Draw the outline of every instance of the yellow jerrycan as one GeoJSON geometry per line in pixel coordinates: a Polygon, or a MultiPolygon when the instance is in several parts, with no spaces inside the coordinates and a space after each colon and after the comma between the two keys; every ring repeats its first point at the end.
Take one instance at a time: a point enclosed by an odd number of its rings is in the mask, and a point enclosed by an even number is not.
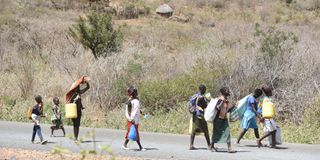
{"type": "Polygon", "coordinates": [[[272,103],[269,99],[265,99],[262,104],[262,117],[265,118],[273,118],[275,115],[275,108],[274,103],[272,103]]]}
{"type": "Polygon", "coordinates": [[[65,114],[66,112],[65,118],[69,118],[72,119],[77,118],[77,107],[75,103],[68,103],[70,104],[66,104],[65,107],[65,114]]]}

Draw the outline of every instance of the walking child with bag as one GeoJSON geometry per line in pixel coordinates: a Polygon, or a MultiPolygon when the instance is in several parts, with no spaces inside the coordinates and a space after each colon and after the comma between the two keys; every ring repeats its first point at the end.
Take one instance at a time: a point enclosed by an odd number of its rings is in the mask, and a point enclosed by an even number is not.
{"type": "Polygon", "coordinates": [[[208,146],[208,150],[210,147],[210,141],[209,134],[208,130],[207,123],[204,117],[204,111],[207,106],[207,101],[204,95],[206,91],[206,87],[204,85],[200,85],[199,88],[199,92],[190,99],[190,103],[188,106],[189,111],[192,115],[191,131],[190,142],[189,150],[193,150],[195,149],[194,144],[194,140],[197,133],[203,132],[208,146]]]}
{"type": "Polygon", "coordinates": [[[44,115],[43,114],[43,106],[42,97],[40,95],[36,95],[35,98],[36,104],[33,106],[32,110],[31,119],[33,121],[34,127],[33,125],[33,130],[31,142],[34,143],[35,138],[36,134],[38,135],[40,139],[40,143],[42,144],[46,144],[47,142],[47,140],[44,140],[41,132],[40,121],[41,118],[46,116],[44,115]]]}
{"type": "MultiPolygon", "coordinates": [[[[271,136],[271,148],[276,148],[277,141],[276,140],[277,125],[274,119],[275,115],[275,109],[274,104],[271,98],[272,94],[272,89],[269,87],[266,86],[262,87],[262,90],[265,95],[262,102],[262,115],[263,127],[264,131],[266,134],[262,137],[259,139],[259,143],[257,144],[261,144],[261,142],[263,139],[271,136]]],[[[281,138],[279,143],[278,141],[278,144],[281,143],[281,138]]],[[[258,147],[261,147],[261,145],[258,145],[258,147]]]]}
{"type": "Polygon", "coordinates": [[[211,151],[219,151],[214,146],[215,143],[227,143],[228,149],[228,153],[233,153],[237,152],[231,149],[231,139],[229,127],[229,123],[227,117],[227,113],[231,111],[235,106],[230,107],[230,102],[229,104],[228,97],[230,96],[230,92],[228,88],[224,87],[220,89],[220,95],[215,106],[216,114],[215,112],[213,123],[213,130],[211,148],[210,146],[211,151]]]}
{"type": "Polygon", "coordinates": [[[51,126],[51,137],[55,136],[54,135],[53,133],[54,131],[55,130],[62,129],[63,133],[63,136],[65,136],[65,132],[64,127],[62,121],[62,120],[59,104],[59,99],[58,97],[54,97],[53,100],[54,105],[52,111],[53,109],[53,114],[51,120],[53,124],[53,126],[51,126]]]}
{"type": "Polygon", "coordinates": [[[127,122],[127,132],[125,137],[125,141],[122,147],[122,149],[127,150],[129,149],[127,145],[128,145],[129,140],[131,140],[136,141],[139,147],[139,151],[145,151],[147,150],[143,148],[140,142],[140,137],[138,127],[139,127],[140,115],[140,102],[137,96],[138,96],[138,92],[136,88],[134,86],[130,86],[128,89],[128,94],[129,98],[127,102],[125,116],[126,114],[127,122]]]}

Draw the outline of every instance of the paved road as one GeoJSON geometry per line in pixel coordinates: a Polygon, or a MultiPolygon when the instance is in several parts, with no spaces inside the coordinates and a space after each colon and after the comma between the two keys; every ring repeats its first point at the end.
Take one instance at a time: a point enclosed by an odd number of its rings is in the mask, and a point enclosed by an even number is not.
{"type": "MultiPolygon", "coordinates": [[[[116,155],[119,155],[129,157],[141,157],[147,159],[155,158],[160,159],[199,160],[226,159],[230,160],[234,159],[241,160],[261,160],[265,159],[280,160],[299,160],[303,159],[312,160],[320,160],[320,145],[290,144],[286,143],[280,146],[283,149],[257,148],[254,141],[242,141],[242,145],[238,147],[234,146],[232,147],[239,152],[233,154],[229,154],[225,152],[221,152],[217,153],[206,150],[206,144],[203,136],[197,136],[195,142],[195,146],[199,148],[198,150],[188,151],[189,135],[162,134],[156,133],[141,133],[142,145],[148,150],[144,152],[133,150],[138,148],[135,143],[129,143],[129,147],[134,149],[128,151],[122,150],[121,146],[123,142],[125,131],[120,130],[116,130],[96,128],[80,128],[80,136],[82,136],[86,133],[94,130],[96,134],[96,142],[97,146],[102,145],[110,145],[116,155]]],[[[49,137],[50,133],[49,125],[42,125],[42,131],[44,136],[48,141],[48,145],[32,144],[30,142],[33,124],[29,123],[10,122],[0,121],[0,147],[20,148],[24,149],[43,150],[50,151],[56,145],[60,145],[69,149],[76,153],[81,149],[71,140],[64,137],[49,137]]],[[[80,146],[87,149],[93,148],[93,144],[92,139],[86,138],[80,146]]],[[[217,145],[222,151],[226,151],[226,144],[217,145]]],[[[72,133],[72,127],[66,126],[66,133],[72,133]]],[[[55,131],[56,136],[62,135],[62,131],[55,131]]]]}

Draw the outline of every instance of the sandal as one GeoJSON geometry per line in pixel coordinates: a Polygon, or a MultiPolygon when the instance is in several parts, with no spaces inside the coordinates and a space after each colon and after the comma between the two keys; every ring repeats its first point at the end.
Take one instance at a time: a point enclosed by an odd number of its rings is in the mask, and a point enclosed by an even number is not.
{"type": "Polygon", "coordinates": [[[228,153],[236,153],[237,151],[232,150],[228,150],[228,153]]]}
{"type": "Polygon", "coordinates": [[[212,151],[210,152],[218,152],[218,148],[214,147],[213,146],[210,150],[212,151]]]}
{"type": "Polygon", "coordinates": [[[255,141],[257,142],[257,145],[259,149],[262,145],[263,146],[260,140],[255,141]]]}
{"type": "Polygon", "coordinates": [[[189,149],[190,150],[194,150],[197,149],[193,146],[190,146],[189,149]]]}

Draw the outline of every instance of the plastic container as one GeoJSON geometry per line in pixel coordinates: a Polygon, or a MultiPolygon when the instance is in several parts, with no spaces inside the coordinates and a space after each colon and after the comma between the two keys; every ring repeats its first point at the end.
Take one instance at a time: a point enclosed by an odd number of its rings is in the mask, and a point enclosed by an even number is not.
{"type": "Polygon", "coordinates": [[[273,118],[275,115],[275,108],[274,103],[273,103],[269,101],[270,102],[264,102],[262,106],[262,117],[265,118],[273,118]]]}
{"type": "Polygon", "coordinates": [[[66,104],[65,107],[65,114],[66,112],[65,118],[69,118],[74,119],[72,118],[77,118],[77,107],[75,103],[68,103],[70,104],[66,104]]]}

